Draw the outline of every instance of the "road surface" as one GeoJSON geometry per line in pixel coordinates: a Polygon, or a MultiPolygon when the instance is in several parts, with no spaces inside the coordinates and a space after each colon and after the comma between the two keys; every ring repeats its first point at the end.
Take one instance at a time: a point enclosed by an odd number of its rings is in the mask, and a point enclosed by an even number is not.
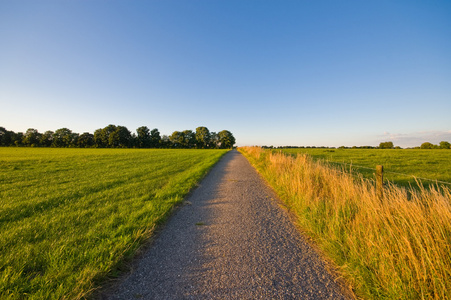
{"type": "Polygon", "coordinates": [[[287,212],[280,207],[276,196],[242,155],[235,150],[227,153],[216,165],[186,200],[184,205],[177,210],[157,235],[152,244],[132,265],[132,270],[120,278],[114,285],[100,294],[100,299],[348,299],[330,274],[325,269],[325,263],[307,243],[290,221],[287,212]]]}

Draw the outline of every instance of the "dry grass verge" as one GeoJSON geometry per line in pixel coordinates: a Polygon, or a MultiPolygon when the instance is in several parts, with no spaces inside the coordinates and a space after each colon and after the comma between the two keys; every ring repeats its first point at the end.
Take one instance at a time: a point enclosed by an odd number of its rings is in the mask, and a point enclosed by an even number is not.
{"type": "Polygon", "coordinates": [[[391,185],[385,187],[384,199],[378,199],[373,183],[343,171],[314,161],[307,156],[300,154],[295,157],[273,152],[256,147],[244,147],[239,149],[266,179],[286,204],[288,208],[296,214],[299,225],[315,240],[318,245],[339,267],[341,271],[359,295],[366,298],[377,299],[451,299],[451,191],[448,187],[436,186],[421,190],[408,190],[391,185]]]}

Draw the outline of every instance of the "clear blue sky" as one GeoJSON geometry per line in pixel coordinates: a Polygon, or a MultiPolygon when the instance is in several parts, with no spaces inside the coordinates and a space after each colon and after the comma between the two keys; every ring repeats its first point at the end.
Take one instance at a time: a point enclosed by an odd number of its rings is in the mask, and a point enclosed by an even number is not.
{"type": "Polygon", "coordinates": [[[92,132],[109,124],[125,126],[133,132],[140,126],[159,129],[161,133],[169,135],[174,131],[206,126],[212,131],[231,130],[240,145],[297,145],[333,146],[374,145],[390,140],[403,147],[418,145],[425,141],[437,143],[443,140],[451,141],[451,1],[380,0],[368,1],[327,1],[299,0],[287,1],[245,0],[183,0],[115,1],[78,0],[44,1],[0,0],[0,126],[16,132],[34,128],[42,132],[66,127],[78,133],[92,132]]]}

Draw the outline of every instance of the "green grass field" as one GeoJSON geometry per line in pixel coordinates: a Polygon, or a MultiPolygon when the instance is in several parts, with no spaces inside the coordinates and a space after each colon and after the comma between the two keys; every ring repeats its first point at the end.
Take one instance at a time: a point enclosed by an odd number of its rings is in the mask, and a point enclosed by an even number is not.
{"type": "Polygon", "coordinates": [[[436,149],[432,150],[416,149],[330,149],[308,148],[300,148],[296,149],[283,149],[282,151],[289,154],[304,153],[309,155],[315,159],[329,161],[334,165],[359,172],[366,178],[373,179],[376,165],[384,165],[384,178],[401,186],[416,185],[415,177],[419,178],[425,186],[435,183],[434,180],[449,182],[451,187],[451,150],[442,149],[436,149]]]}
{"type": "Polygon", "coordinates": [[[151,235],[156,225],[162,222],[171,210],[224,154],[227,150],[152,150],[118,149],[63,149],[41,148],[0,148],[0,299],[78,299],[90,294],[97,284],[107,277],[114,276],[125,260],[129,259],[143,241],[151,235]]]}

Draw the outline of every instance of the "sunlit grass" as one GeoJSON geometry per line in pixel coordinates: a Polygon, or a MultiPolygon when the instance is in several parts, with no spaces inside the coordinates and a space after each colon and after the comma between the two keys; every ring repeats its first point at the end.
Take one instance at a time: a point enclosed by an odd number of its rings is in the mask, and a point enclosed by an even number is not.
{"type": "Polygon", "coordinates": [[[374,174],[376,165],[383,165],[385,171],[384,178],[401,186],[407,186],[411,185],[416,186],[417,183],[415,178],[425,178],[421,180],[425,186],[433,184],[435,180],[447,182],[451,184],[451,150],[447,149],[433,149],[429,150],[421,149],[332,149],[310,148],[296,148],[292,149],[283,149],[282,152],[295,155],[300,153],[309,155],[316,160],[327,161],[340,168],[351,169],[358,172],[368,179],[374,179],[374,174]]]}
{"type": "Polygon", "coordinates": [[[164,150],[102,149],[66,149],[0,148],[0,299],[76,299],[88,295],[105,276],[113,276],[124,260],[130,257],[143,241],[151,235],[156,225],[164,219],[173,206],[180,202],[183,198],[208,170],[227,151],[223,150],[164,150]]]}
{"type": "Polygon", "coordinates": [[[410,198],[406,189],[392,185],[386,186],[384,199],[378,199],[373,183],[322,163],[302,154],[294,157],[286,154],[245,147],[239,149],[269,182],[292,212],[296,215],[299,226],[314,239],[324,253],[335,261],[343,275],[350,283],[361,297],[373,299],[451,299],[451,190],[446,187],[432,186],[428,189],[421,189],[410,190],[410,198]]]}

